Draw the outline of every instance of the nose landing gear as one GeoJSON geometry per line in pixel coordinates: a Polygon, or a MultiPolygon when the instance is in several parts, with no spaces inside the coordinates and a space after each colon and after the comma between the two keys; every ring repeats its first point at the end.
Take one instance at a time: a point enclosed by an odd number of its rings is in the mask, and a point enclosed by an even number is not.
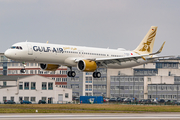
{"type": "Polygon", "coordinates": [[[21,73],[25,73],[27,71],[25,69],[21,69],[20,71],[21,73]]]}
{"type": "Polygon", "coordinates": [[[25,62],[21,63],[23,64],[23,69],[20,70],[21,73],[25,73],[26,72],[25,67],[26,66],[25,62]]]}

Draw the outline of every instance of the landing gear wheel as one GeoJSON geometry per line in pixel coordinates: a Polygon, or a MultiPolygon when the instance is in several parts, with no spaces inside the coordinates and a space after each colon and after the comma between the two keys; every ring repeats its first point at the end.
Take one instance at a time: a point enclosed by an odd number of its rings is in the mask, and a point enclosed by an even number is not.
{"type": "Polygon", "coordinates": [[[25,73],[25,69],[21,69],[20,71],[21,73],[25,73]]]}
{"type": "Polygon", "coordinates": [[[75,71],[69,71],[67,75],[69,76],[67,77],[75,77],[76,75],[75,71]]]}
{"type": "Polygon", "coordinates": [[[71,71],[71,77],[75,77],[76,75],[75,71],[71,71]]]}
{"type": "Polygon", "coordinates": [[[101,77],[101,73],[100,72],[96,72],[96,77],[99,78],[101,77]]]}
{"type": "Polygon", "coordinates": [[[71,77],[71,72],[73,71],[68,71],[68,75],[67,73],[68,77],[71,77]]]}
{"type": "Polygon", "coordinates": [[[101,77],[101,73],[99,72],[94,72],[93,75],[94,78],[100,78],[101,77]]]}
{"type": "Polygon", "coordinates": [[[96,78],[96,72],[93,72],[93,78],[96,78]]]}

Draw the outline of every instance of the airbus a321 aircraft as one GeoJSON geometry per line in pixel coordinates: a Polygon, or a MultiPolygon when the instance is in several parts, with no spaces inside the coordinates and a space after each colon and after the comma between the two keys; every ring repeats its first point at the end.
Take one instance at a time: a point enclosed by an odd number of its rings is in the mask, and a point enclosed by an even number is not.
{"type": "MultiPolygon", "coordinates": [[[[58,69],[61,65],[70,67],[70,71],[67,73],[68,77],[75,77],[76,74],[75,71],[72,71],[72,67],[77,67],[80,71],[87,72],[93,72],[93,77],[95,78],[99,78],[101,77],[101,73],[97,71],[97,68],[103,67],[115,69],[125,68],[132,67],[152,62],[160,57],[155,56],[155,54],[157,54],[161,52],[165,43],[165,41],[163,44],[160,49],[156,52],[152,54],[155,39],[157,30],[157,26],[152,26],[144,38],[136,49],[131,51],[128,51],[122,48],[115,49],[95,48],[91,47],[75,46],[68,45],[52,44],[46,43],[26,42],[22,42],[16,43],[11,47],[7,50],[4,53],[7,58],[17,61],[21,61],[22,63],[27,62],[39,63],[42,70],[54,71],[58,69]]],[[[21,69],[21,73],[25,73],[25,67],[21,69]]]]}

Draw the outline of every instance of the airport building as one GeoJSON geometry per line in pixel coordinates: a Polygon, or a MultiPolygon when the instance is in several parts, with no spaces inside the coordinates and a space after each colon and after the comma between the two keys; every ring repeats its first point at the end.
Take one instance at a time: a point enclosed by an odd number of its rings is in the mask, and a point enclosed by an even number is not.
{"type": "Polygon", "coordinates": [[[41,70],[39,64],[37,63],[26,63],[26,71],[25,73],[21,73],[20,70],[21,68],[22,70],[23,66],[21,62],[12,61],[12,60],[6,58],[3,53],[0,53],[0,75],[16,76],[16,75],[20,76],[21,75],[38,75],[52,79],[55,81],[55,85],[58,87],[67,88],[67,67],[61,66],[55,71],[47,71],[41,70]]]}
{"type": "Polygon", "coordinates": [[[72,89],[62,88],[56,87],[55,82],[54,80],[44,77],[37,75],[35,75],[31,76],[27,75],[21,76],[17,75],[15,76],[0,76],[0,102],[3,103],[3,101],[8,100],[12,100],[18,103],[22,100],[25,100],[30,101],[33,103],[38,103],[39,100],[45,100],[47,104],[48,103],[56,103],[71,102],[72,100],[72,89]]]}
{"type": "Polygon", "coordinates": [[[73,92],[73,96],[75,97],[82,96],[102,96],[106,97],[107,95],[107,69],[103,68],[99,68],[97,71],[101,72],[101,78],[93,78],[92,76],[92,72],[80,72],[77,68],[73,68],[73,72],[74,71],[76,72],[76,76],[73,78],[68,78],[67,85],[68,87],[66,88],[71,88],[73,92]]]}
{"type": "Polygon", "coordinates": [[[108,81],[110,81],[110,90],[109,97],[125,97],[143,99],[163,99],[180,100],[180,94],[179,90],[180,80],[180,69],[179,58],[171,58],[169,59],[161,59],[153,63],[150,63],[132,68],[123,69],[119,70],[111,70],[109,71],[113,74],[108,75],[108,81]]]}

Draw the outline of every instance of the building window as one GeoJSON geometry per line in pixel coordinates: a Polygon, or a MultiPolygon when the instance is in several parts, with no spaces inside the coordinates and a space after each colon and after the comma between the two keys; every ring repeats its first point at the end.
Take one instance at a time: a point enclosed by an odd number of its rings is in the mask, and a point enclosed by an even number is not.
{"type": "Polygon", "coordinates": [[[86,77],[86,83],[92,83],[92,77],[86,77]]]}
{"type": "Polygon", "coordinates": [[[68,96],[68,93],[65,93],[65,98],[68,98],[69,94],[68,96]]]}
{"type": "Polygon", "coordinates": [[[42,97],[42,100],[46,101],[46,97],[42,97]]]}
{"type": "Polygon", "coordinates": [[[23,97],[19,97],[19,101],[22,101],[23,99],[23,97]]]}
{"type": "Polygon", "coordinates": [[[36,88],[36,83],[35,82],[31,82],[31,90],[35,90],[36,88]]]}
{"type": "Polygon", "coordinates": [[[86,85],[85,90],[86,91],[88,91],[88,85],[86,85]]]}
{"type": "Polygon", "coordinates": [[[140,81],[143,82],[144,80],[144,78],[140,78],[140,81]]]}
{"type": "Polygon", "coordinates": [[[31,63],[30,66],[33,66],[33,63],[31,63]]]}
{"type": "Polygon", "coordinates": [[[5,95],[4,97],[3,95],[3,101],[7,100],[5,95]]]}
{"type": "Polygon", "coordinates": [[[26,101],[29,101],[29,97],[24,97],[25,102],[26,101]]]}
{"type": "Polygon", "coordinates": [[[25,82],[24,84],[24,88],[25,90],[29,90],[29,82],[25,82]]]}
{"type": "Polygon", "coordinates": [[[19,88],[20,90],[23,89],[23,82],[19,82],[19,88]]]}
{"type": "Polygon", "coordinates": [[[14,97],[11,97],[11,100],[14,101],[14,97]]]}
{"type": "Polygon", "coordinates": [[[30,74],[33,74],[33,70],[30,70],[30,74]]]}
{"type": "Polygon", "coordinates": [[[5,81],[3,81],[3,86],[6,86],[7,84],[7,82],[5,81]]]}
{"type": "Polygon", "coordinates": [[[89,91],[92,91],[92,85],[89,85],[89,91]]]}
{"type": "Polygon", "coordinates": [[[74,89],[79,88],[79,84],[71,84],[71,88],[76,88],[74,89]]]}
{"type": "Polygon", "coordinates": [[[148,78],[148,82],[151,82],[151,78],[148,78]]]}
{"type": "Polygon", "coordinates": [[[48,90],[53,90],[53,83],[51,82],[52,83],[48,83],[48,90]]]}
{"type": "Polygon", "coordinates": [[[31,101],[35,102],[35,97],[31,97],[31,101]]]}
{"type": "Polygon", "coordinates": [[[47,90],[47,82],[42,82],[42,90],[47,90]]]}

